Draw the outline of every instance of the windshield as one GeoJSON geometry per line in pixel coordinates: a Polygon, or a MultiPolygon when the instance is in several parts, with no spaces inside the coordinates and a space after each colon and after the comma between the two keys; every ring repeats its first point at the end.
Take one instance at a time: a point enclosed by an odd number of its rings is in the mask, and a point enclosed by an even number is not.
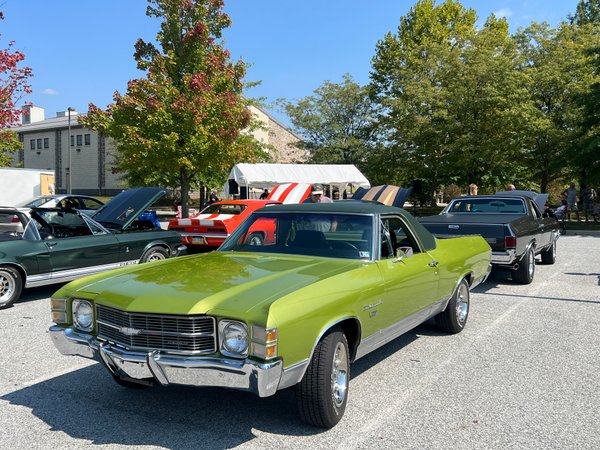
{"type": "Polygon", "coordinates": [[[444,212],[451,213],[469,213],[518,214],[526,214],[526,211],[524,203],[521,199],[504,199],[482,198],[468,198],[464,199],[454,199],[444,212]]]}
{"type": "Polygon", "coordinates": [[[295,254],[339,258],[370,260],[372,255],[373,217],[368,215],[319,213],[294,213],[266,212],[260,211],[251,215],[223,244],[218,251],[232,251],[295,254]]]}
{"type": "MultiPolygon", "coordinates": [[[[52,200],[55,200],[56,198],[52,196],[44,196],[42,197],[34,197],[18,203],[15,206],[19,208],[34,208],[39,207],[52,200]]],[[[47,207],[53,207],[56,205],[54,204],[50,205],[47,207]]]]}

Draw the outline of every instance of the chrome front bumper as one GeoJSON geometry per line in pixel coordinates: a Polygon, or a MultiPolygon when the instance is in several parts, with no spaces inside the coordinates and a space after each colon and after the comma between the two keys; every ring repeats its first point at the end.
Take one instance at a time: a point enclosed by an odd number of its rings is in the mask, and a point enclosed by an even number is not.
{"type": "Polygon", "coordinates": [[[115,376],[142,382],[155,381],[162,385],[217,386],[252,392],[261,397],[273,396],[278,388],[282,375],[282,364],[280,360],[266,363],[261,363],[247,359],[239,360],[214,357],[173,355],[157,352],[130,351],[96,340],[94,336],[80,333],[73,329],[52,326],[49,330],[52,341],[62,355],[76,355],[101,361],[115,376]]]}

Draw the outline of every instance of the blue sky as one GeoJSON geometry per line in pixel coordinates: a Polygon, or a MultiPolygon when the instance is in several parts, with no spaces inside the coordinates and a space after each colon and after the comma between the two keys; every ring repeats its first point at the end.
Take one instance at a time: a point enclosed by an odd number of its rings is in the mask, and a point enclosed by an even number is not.
{"type": "MultiPolygon", "coordinates": [[[[232,17],[233,25],[225,31],[225,43],[235,59],[241,58],[251,64],[246,81],[261,81],[261,85],[247,91],[248,97],[263,97],[269,103],[280,97],[292,101],[308,96],[325,81],[341,82],[343,74],[348,73],[359,83],[367,83],[376,43],[388,32],[395,32],[400,19],[415,2],[395,0],[225,0],[225,11],[232,17]]],[[[87,112],[89,102],[103,108],[111,102],[114,91],[125,92],[127,81],[143,75],[136,69],[133,57],[133,45],[139,37],[152,42],[158,29],[158,20],[145,16],[147,0],[1,0],[0,5],[6,19],[0,22],[0,48],[5,48],[11,39],[26,56],[26,64],[33,68],[34,76],[30,81],[34,92],[24,99],[45,109],[47,119],[71,105],[79,112],[87,112]]],[[[578,0],[462,0],[462,5],[475,9],[482,24],[491,13],[506,17],[513,31],[534,21],[546,21],[554,26],[575,10],[578,0]]],[[[270,111],[281,121],[288,125],[288,119],[278,111],[270,111]]]]}

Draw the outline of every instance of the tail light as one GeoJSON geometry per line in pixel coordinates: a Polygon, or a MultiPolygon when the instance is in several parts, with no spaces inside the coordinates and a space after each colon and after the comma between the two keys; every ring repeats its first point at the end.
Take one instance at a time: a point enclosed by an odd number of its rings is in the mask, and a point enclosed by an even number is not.
{"type": "Polygon", "coordinates": [[[505,246],[508,250],[509,248],[513,249],[516,248],[516,242],[517,240],[515,236],[506,236],[505,239],[505,246]]]}
{"type": "Polygon", "coordinates": [[[17,215],[13,215],[12,219],[11,220],[12,223],[20,223],[20,220],[18,216],[17,215]]]}

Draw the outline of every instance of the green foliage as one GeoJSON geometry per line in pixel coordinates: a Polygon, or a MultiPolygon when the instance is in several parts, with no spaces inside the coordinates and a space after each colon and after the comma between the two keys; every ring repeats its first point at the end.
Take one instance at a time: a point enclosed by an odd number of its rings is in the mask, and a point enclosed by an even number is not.
{"type": "Polygon", "coordinates": [[[406,184],[413,179],[420,179],[429,197],[439,185],[454,183],[465,186],[473,181],[484,189],[514,179],[523,169],[519,153],[524,144],[520,132],[525,119],[534,113],[524,100],[526,94],[523,75],[516,70],[519,61],[517,49],[509,35],[507,22],[491,16],[480,30],[476,28],[476,12],[450,0],[437,5],[431,0],[421,0],[402,18],[396,35],[389,34],[377,44],[371,77],[371,94],[384,111],[378,122],[384,129],[389,143],[374,158],[376,166],[383,168],[379,177],[406,184]]]}
{"type": "MultiPolygon", "coordinates": [[[[14,152],[22,148],[22,143],[18,141],[16,133],[8,129],[18,123],[21,111],[16,105],[25,95],[32,92],[27,80],[32,76],[32,70],[28,67],[21,66],[22,61],[26,58],[22,52],[17,51],[13,51],[14,42],[10,41],[7,48],[0,49],[0,167],[11,165],[14,152]]],[[[3,11],[0,11],[0,20],[4,19],[3,11]]]]}
{"type": "Polygon", "coordinates": [[[149,0],[147,15],[162,20],[157,39],[160,49],[140,39],[135,46],[135,58],[139,69],[146,72],[146,77],[129,81],[126,94],[115,93],[114,102],[104,111],[90,103],[88,116],[80,119],[82,125],[102,131],[116,141],[118,170],[125,173],[131,185],[157,185],[181,188],[183,214],[187,214],[188,195],[190,188],[202,184],[213,186],[224,181],[231,166],[240,161],[253,162],[264,158],[265,153],[260,143],[249,133],[257,125],[249,109],[251,102],[242,96],[246,66],[243,61],[231,62],[229,53],[220,41],[222,30],[230,25],[230,19],[222,10],[223,0],[149,0]]]}
{"type": "Polygon", "coordinates": [[[576,11],[574,15],[569,15],[570,24],[579,25],[589,24],[593,23],[600,24],[600,0],[580,0],[576,8],[576,11]]]}
{"type": "Polygon", "coordinates": [[[576,26],[563,24],[557,29],[550,29],[547,24],[533,24],[521,31],[515,37],[524,59],[522,70],[527,76],[527,89],[536,111],[530,122],[528,146],[524,153],[528,170],[539,182],[541,191],[547,191],[548,183],[553,179],[570,176],[577,171],[577,156],[573,151],[573,147],[579,147],[580,125],[584,112],[581,105],[576,101],[598,78],[590,64],[589,49],[597,40],[597,30],[590,26],[576,26]]]}
{"type": "Polygon", "coordinates": [[[369,98],[367,89],[354,82],[350,75],[346,74],[343,78],[343,82],[339,84],[327,81],[315,90],[313,96],[309,96],[294,103],[279,99],[278,103],[286,112],[290,118],[295,130],[303,139],[300,146],[309,151],[311,162],[316,163],[343,164],[354,164],[364,170],[368,154],[378,140],[374,130],[375,111],[373,102],[369,98]]]}

